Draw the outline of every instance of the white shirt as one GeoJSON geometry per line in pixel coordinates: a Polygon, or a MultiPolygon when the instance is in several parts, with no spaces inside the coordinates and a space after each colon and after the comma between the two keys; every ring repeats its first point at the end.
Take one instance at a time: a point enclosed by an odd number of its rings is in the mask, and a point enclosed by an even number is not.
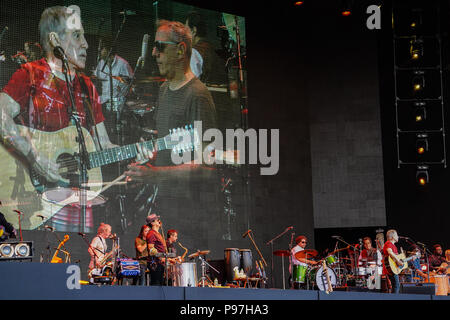
{"type": "MultiPolygon", "coordinates": [[[[103,72],[101,71],[105,63],[105,60],[100,60],[95,71],[95,75],[101,80],[101,94],[100,98],[102,104],[109,101],[110,99],[109,64],[104,68],[103,72]]],[[[116,54],[112,63],[112,76],[125,77],[131,78],[133,75],[133,71],[127,61],[116,54]]],[[[127,82],[122,82],[116,79],[113,79],[113,98],[125,98],[127,94],[127,82]]]]}
{"type": "Polygon", "coordinates": [[[107,247],[106,240],[100,236],[97,236],[92,239],[91,244],[92,249],[94,253],[94,258],[98,264],[102,259],[103,259],[106,253],[107,249],[107,247]]]}
{"type": "Polygon", "coordinates": [[[296,259],[295,254],[300,251],[302,251],[305,249],[298,245],[295,245],[291,250],[290,261],[289,272],[292,273],[292,266],[294,265],[298,265],[307,266],[307,264],[300,261],[296,259]]]}

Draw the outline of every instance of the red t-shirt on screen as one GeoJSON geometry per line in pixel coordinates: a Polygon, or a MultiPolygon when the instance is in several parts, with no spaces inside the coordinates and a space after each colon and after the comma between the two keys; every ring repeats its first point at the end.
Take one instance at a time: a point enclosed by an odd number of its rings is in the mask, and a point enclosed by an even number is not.
{"type": "MultiPolygon", "coordinates": [[[[41,59],[27,64],[29,68],[24,65],[14,73],[7,85],[3,88],[3,92],[7,94],[20,105],[20,112],[19,119],[21,124],[30,127],[43,131],[55,131],[69,126],[69,120],[68,109],[71,105],[71,101],[66,82],[54,76],[49,65],[45,59],[41,59]],[[33,100],[33,104],[30,104],[30,93],[34,90],[33,100]],[[33,70],[31,75],[29,69],[33,70]]],[[[83,101],[84,93],[83,93],[79,76],[83,77],[89,92],[94,122],[97,124],[105,120],[102,112],[99,95],[91,80],[86,75],[76,75],[73,81],[73,88],[76,110],[81,120],[82,126],[87,127],[85,109],[83,101]]]]}

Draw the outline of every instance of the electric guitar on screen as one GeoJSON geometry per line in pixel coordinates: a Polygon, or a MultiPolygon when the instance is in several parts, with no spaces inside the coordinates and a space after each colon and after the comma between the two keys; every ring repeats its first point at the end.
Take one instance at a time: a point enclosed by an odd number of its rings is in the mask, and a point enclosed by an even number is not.
{"type": "MultiPolygon", "coordinates": [[[[22,222],[22,229],[31,230],[37,228],[54,215],[65,206],[79,201],[79,171],[78,160],[79,145],[77,141],[78,134],[75,126],[70,126],[54,132],[45,132],[18,125],[21,135],[29,137],[30,141],[41,154],[59,165],[59,173],[65,180],[50,184],[46,179],[30,169],[29,164],[3,144],[0,148],[0,167],[2,171],[0,178],[0,197],[4,207],[18,208],[23,213],[22,222]]],[[[132,144],[96,152],[94,141],[88,130],[82,127],[89,161],[86,197],[88,202],[97,197],[102,190],[103,182],[101,167],[110,164],[137,157],[138,151],[136,145],[132,144]]],[[[158,152],[164,150],[171,150],[178,153],[188,152],[196,149],[200,144],[199,136],[191,125],[184,128],[171,129],[169,134],[162,138],[138,143],[145,147],[151,152],[158,152]]],[[[15,215],[9,214],[8,209],[4,216],[15,225],[15,215]]]]}

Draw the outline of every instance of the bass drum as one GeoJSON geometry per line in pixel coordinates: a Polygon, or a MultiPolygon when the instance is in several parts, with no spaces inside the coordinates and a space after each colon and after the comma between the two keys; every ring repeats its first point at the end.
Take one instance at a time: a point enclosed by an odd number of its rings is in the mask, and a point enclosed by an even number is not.
{"type": "Polygon", "coordinates": [[[197,283],[197,267],[195,262],[183,262],[185,263],[177,264],[176,263],[175,268],[174,277],[175,277],[174,286],[181,287],[196,287],[197,283]]]}
{"type": "MultiPolygon", "coordinates": [[[[310,270],[309,275],[310,282],[320,290],[325,292],[328,287],[327,277],[323,267],[322,265],[321,267],[312,269],[310,270]]],[[[337,283],[337,278],[335,273],[334,270],[329,267],[327,267],[328,274],[330,281],[332,287],[335,287],[337,283]]]]}
{"type": "Polygon", "coordinates": [[[226,274],[226,279],[229,283],[230,282],[234,281],[234,272],[233,270],[236,266],[240,271],[240,266],[241,258],[239,249],[235,248],[225,248],[224,251],[225,268],[226,274]]]}

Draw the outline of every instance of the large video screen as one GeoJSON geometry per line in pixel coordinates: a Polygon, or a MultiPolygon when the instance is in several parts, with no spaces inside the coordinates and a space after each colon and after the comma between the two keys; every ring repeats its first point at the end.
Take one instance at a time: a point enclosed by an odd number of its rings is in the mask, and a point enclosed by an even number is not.
{"type": "Polygon", "coordinates": [[[0,13],[0,74],[2,125],[2,145],[0,149],[0,198],[5,218],[18,230],[52,230],[62,232],[95,233],[101,223],[111,224],[113,232],[135,236],[150,214],[160,215],[166,229],[173,228],[190,235],[192,243],[204,239],[231,240],[241,230],[236,225],[246,228],[245,201],[245,185],[242,181],[241,166],[236,162],[233,150],[212,151],[211,155],[222,160],[222,166],[195,163],[196,148],[208,152],[204,143],[192,143],[192,131],[200,135],[211,127],[223,132],[228,128],[235,129],[244,127],[246,75],[244,70],[246,54],[245,19],[235,15],[198,8],[171,1],[42,1],[26,7],[13,1],[2,1],[0,13]],[[65,6],[67,23],[57,26],[48,11],[45,22],[43,12],[53,6],[65,6]],[[185,144],[169,144],[173,133],[190,136],[185,144]],[[180,157],[186,153],[189,161],[174,163],[174,154],[180,157]],[[199,133],[194,125],[198,120],[201,124],[199,133]]]}

